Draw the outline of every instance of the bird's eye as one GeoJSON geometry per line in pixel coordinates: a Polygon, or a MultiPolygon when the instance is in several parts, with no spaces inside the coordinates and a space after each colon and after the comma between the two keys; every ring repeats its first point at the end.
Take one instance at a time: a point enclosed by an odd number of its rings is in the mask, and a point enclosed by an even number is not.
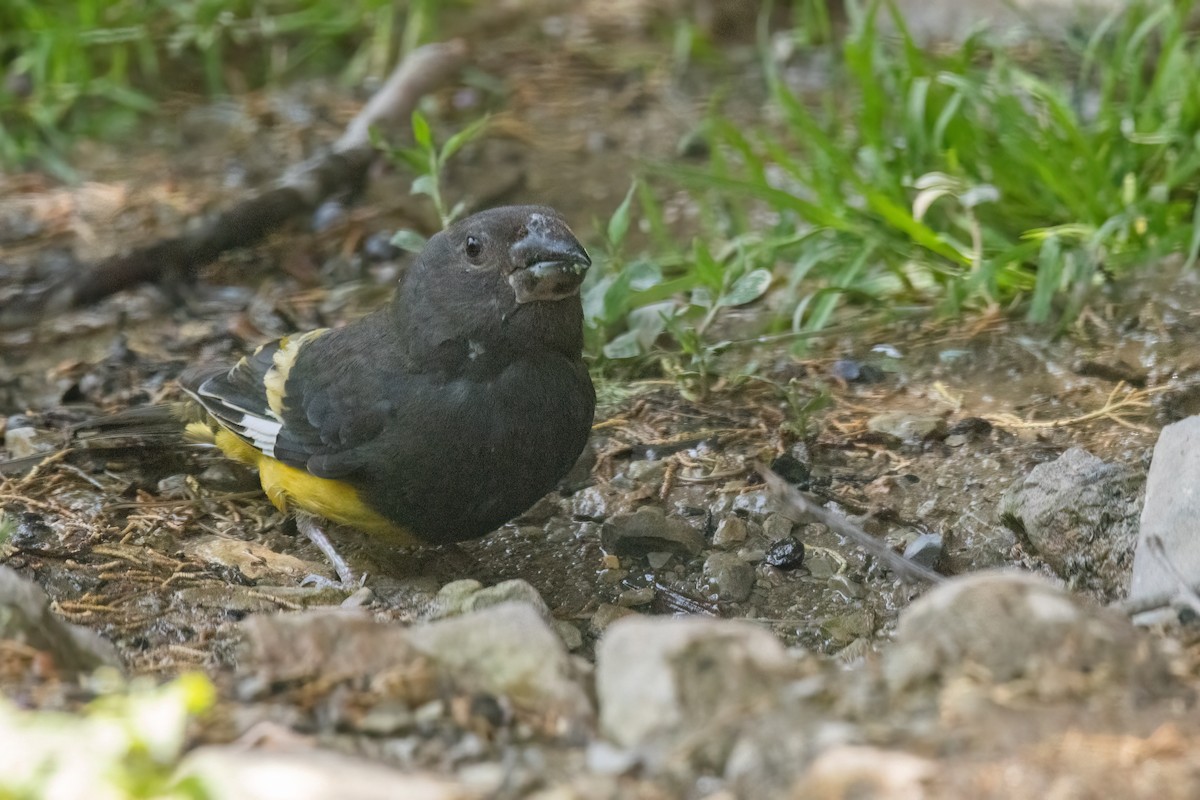
{"type": "Polygon", "coordinates": [[[482,242],[477,238],[473,236],[468,236],[465,243],[465,252],[468,257],[473,260],[479,257],[482,252],[483,248],[482,242]]]}

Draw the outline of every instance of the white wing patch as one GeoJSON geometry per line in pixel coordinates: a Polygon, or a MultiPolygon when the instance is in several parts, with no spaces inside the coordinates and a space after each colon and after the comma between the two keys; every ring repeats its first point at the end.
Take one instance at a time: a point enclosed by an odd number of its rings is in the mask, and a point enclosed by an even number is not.
{"type": "Polygon", "coordinates": [[[235,425],[238,430],[233,431],[248,439],[256,448],[269,457],[274,457],[275,445],[283,424],[279,421],[269,419],[246,413],[235,425]]]}

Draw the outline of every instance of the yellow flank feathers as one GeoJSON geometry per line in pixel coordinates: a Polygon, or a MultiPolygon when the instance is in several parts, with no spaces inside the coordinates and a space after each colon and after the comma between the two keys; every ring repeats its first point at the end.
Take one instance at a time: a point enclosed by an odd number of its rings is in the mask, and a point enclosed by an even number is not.
{"type": "Polygon", "coordinates": [[[221,428],[215,432],[215,444],[227,456],[257,468],[263,490],[275,507],[285,512],[294,506],[339,524],[346,525],[399,546],[413,546],[421,543],[406,529],[391,522],[365,505],[354,488],[342,482],[318,477],[267,456],[228,430],[221,428]]]}
{"type": "Polygon", "coordinates": [[[280,341],[280,347],[273,355],[273,366],[267,372],[263,380],[268,405],[277,418],[282,418],[284,407],[283,402],[286,395],[286,383],[291,369],[303,345],[328,331],[328,328],[320,328],[298,336],[283,337],[280,341]]]}

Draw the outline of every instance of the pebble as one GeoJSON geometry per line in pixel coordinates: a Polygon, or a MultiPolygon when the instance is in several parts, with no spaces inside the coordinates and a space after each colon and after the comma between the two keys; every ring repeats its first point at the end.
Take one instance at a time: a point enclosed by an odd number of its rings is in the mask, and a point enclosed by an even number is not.
{"type": "Polygon", "coordinates": [[[941,558],[944,550],[944,543],[943,538],[940,534],[932,533],[922,533],[909,543],[903,552],[904,558],[928,568],[933,569],[941,558]]]}
{"type": "Polygon", "coordinates": [[[14,427],[6,430],[4,436],[4,445],[12,459],[16,459],[28,457],[53,449],[53,443],[48,436],[41,434],[33,427],[14,427]]]}
{"type": "Polygon", "coordinates": [[[785,539],[790,536],[795,526],[794,521],[778,513],[770,513],[763,522],[763,528],[764,534],[769,541],[774,542],[785,539]]]}
{"type": "Polygon", "coordinates": [[[733,511],[745,514],[763,516],[777,509],[778,505],[778,500],[765,489],[757,489],[738,494],[733,502],[733,511]]]}
{"type": "Polygon", "coordinates": [[[720,601],[741,602],[749,598],[753,591],[756,578],[755,570],[751,565],[734,555],[722,552],[714,552],[704,562],[703,573],[704,578],[712,588],[720,601]]]}
{"type": "Polygon", "coordinates": [[[659,460],[655,461],[649,460],[638,460],[630,463],[625,471],[626,476],[630,479],[646,483],[658,483],[663,479],[666,468],[666,462],[659,460]]]}
{"type": "Polygon", "coordinates": [[[830,590],[843,596],[848,600],[854,600],[861,599],[865,593],[864,587],[859,583],[851,579],[844,575],[838,574],[830,577],[827,582],[827,585],[830,590]]]}
{"type": "Polygon", "coordinates": [[[793,570],[803,565],[805,557],[805,547],[802,541],[792,536],[788,536],[775,542],[767,551],[764,558],[767,564],[782,570],[793,570]]]}
{"type": "Polygon", "coordinates": [[[511,602],[519,602],[529,605],[547,622],[554,622],[551,611],[534,586],[521,579],[512,579],[487,587],[472,579],[463,579],[446,584],[440,589],[434,600],[432,619],[456,616],[511,602]]]}
{"type": "Polygon", "coordinates": [[[593,614],[590,623],[590,628],[594,635],[600,635],[615,621],[624,617],[635,615],[637,613],[630,609],[617,605],[602,602],[593,614]]]}
{"type": "Polygon", "coordinates": [[[554,629],[569,651],[575,651],[582,647],[583,643],[583,637],[578,627],[574,624],[565,620],[554,620],[553,625],[554,629]]]}
{"type": "Polygon", "coordinates": [[[675,517],[667,517],[661,508],[645,506],[630,514],[619,514],[606,521],[601,529],[601,545],[606,552],[617,555],[644,555],[651,552],[668,552],[691,556],[697,555],[704,546],[703,535],[689,524],[675,517]]]}
{"type": "Polygon", "coordinates": [[[175,474],[160,479],[156,485],[157,494],[164,499],[186,499],[192,496],[190,476],[185,474],[175,474]]]}
{"type": "Polygon", "coordinates": [[[808,465],[789,453],[785,453],[778,457],[771,463],[770,468],[786,481],[794,485],[807,485],[811,478],[811,471],[808,465]]]}
{"type": "Polygon", "coordinates": [[[646,605],[654,601],[656,594],[654,587],[641,587],[623,591],[618,595],[617,604],[623,607],[630,608],[646,605]]]}
{"type": "Polygon", "coordinates": [[[663,551],[649,552],[646,557],[648,563],[651,568],[656,570],[661,569],[667,565],[673,556],[672,553],[663,551]]]}
{"type": "Polygon", "coordinates": [[[945,420],[942,416],[901,411],[889,411],[875,416],[868,420],[868,430],[889,436],[908,444],[917,444],[930,439],[938,438],[945,432],[945,420]]]}
{"type": "Polygon", "coordinates": [[[745,520],[735,515],[728,515],[719,522],[713,536],[713,544],[718,547],[728,547],[745,541],[748,533],[747,524],[745,520]]]}

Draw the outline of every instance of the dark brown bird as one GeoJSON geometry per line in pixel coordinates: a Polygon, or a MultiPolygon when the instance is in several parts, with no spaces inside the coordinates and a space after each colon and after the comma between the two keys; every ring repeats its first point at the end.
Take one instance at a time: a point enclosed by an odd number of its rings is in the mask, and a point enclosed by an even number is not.
{"type": "Polygon", "coordinates": [[[323,548],[346,582],[350,572],[306,513],[397,543],[445,544],[483,536],[530,507],[567,473],[585,446],[594,413],[595,393],[582,356],[582,310],[578,289],[591,260],[561,217],[549,207],[519,206],[493,209],[466,218],[431,238],[403,279],[390,305],[344,327],[289,336],[263,346],[231,367],[191,368],[180,380],[193,402],[187,433],[215,445],[228,456],[256,467],[268,498],[281,510],[297,512],[301,528],[323,548]]]}

